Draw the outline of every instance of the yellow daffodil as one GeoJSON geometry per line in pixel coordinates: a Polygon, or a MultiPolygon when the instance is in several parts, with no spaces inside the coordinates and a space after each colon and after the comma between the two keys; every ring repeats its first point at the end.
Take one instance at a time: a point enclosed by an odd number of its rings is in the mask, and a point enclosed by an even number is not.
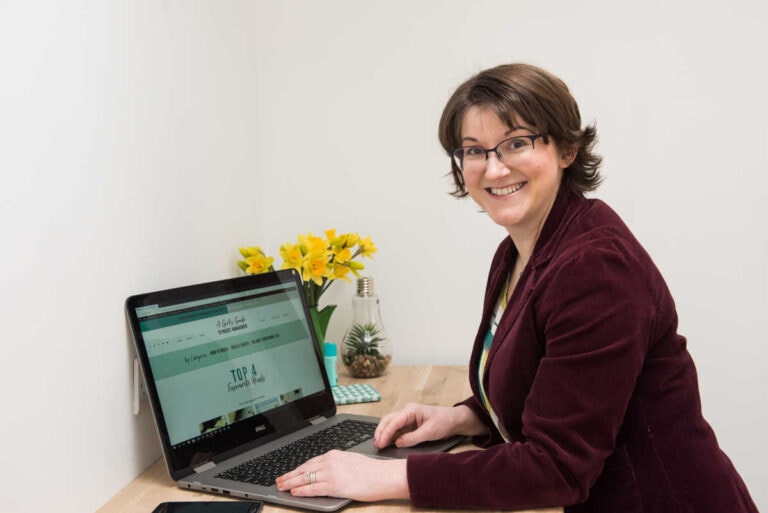
{"type": "Polygon", "coordinates": [[[327,260],[321,257],[318,258],[308,257],[303,268],[303,279],[305,282],[312,281],[318,286],[322,286],[325,278],[328,278],[328,264],[327,260]]]}
{"type": "Polygon", "coordinates": [[[239,267],[248,274],[258,274],[274,270],[272,265],[274,258],[266,256],[264,252],[258,247],[252,246],[238,249],[244,258],[244,260],[238,262],[239,267]]]}
{"type": "Polygon", "coordinates": [[[348,262],[347,263],[353,273],[356,277],[359,277],[359,271],[364,269],[364,264],[360,263],[361,262],[353,261],[352,260],[348,262]]]}
{"type": "Polygon", "coordinates": [[[327,230],[325,233],[327,238],[328,244],[332,249],[337,250],[349,249],[355,246],[359,240],[359,236],[355,233],[347,233],[336,236],[335,230],[327,230]]]}
{"type": "Polygon", "coordinates": [[[367,237],[361,241],[360,240],[359,246],[362,256],[369,258],[372,258],[373,253],[377,252],[377,248],[372,241],[370,237],[367,237]]]}
{"type": "Polygon", "coordinates": [[[249,247],[240,247],[239,250],[242,256],[245,258],[266,254],[259,247],[255,246],[249,247]]]}
{"type": "Polygon", "coordinates": [[[333,267],[333,275],[335,279],[343,279],[344,281],[351,282],[347,275],[351,272],[351,268],[349,266],[338,263],[335,263],[333,267]]]}
{"type": "MultiPolygon", "coordinates": [[[[294,269],[301,274],[309,307],[317,307],[319,298],[335,279],[340,279],[350,282],[349,273],[359,277],[359,271],[365,268],[362,263],[355,260],[359,255],[370,259],[377,249],[370,237],[361,238],[356,232],[337,234],[335,229],[324,230],[324,238],[316,236],[310,232],[298,236],[296,243],[286,243],[280,246],[279,252],[283,261],[281,269],[294,269]]],[[[243,259],[237,262],[239,267],[248,274],[262,273],[273,270],[273,258],[267,256],[258,245],[238,248],[243,259]]]]}
{"type": "Polygon", "coordinates": [[[315,236],[310,232],[305,236],[299,235],[299,242],[302,248],[302,252],[305,254],[322,252],[326,250],[328,246],[327,242],[323,239],[319,237],[315,236]]]}
{"type": "Polygon", "coordinates": [[[287,243],[280,246],[280,255],[283,259],[283,263],[281,269],[285,269],[292,268],[301,271],[302,255],[300,246],[289,243],[287,243]]]}
{"type": "Polygon", "coordinates": [[[254,256],[248,256],[245,260],[248,265],[249,266],[243,270],[248,274],[261,274],[273,270],[272,264],[275,258],[271,257],[267,257],[263,254],[259,254],[254,256]]]}
{"type": "Polygon", "coordinates": [[[347,262],[352,259],[352,252],[348,249],[343,249],[335,254],[334,261],[336,263],[342,264],[347,262]]]}
{"type": "Polygon", "coordinates": [[[347,248],[352,248],[359,243],[360,239],[359,235],[356,233],[347,233],[349,234],[345,234],[344,247],[347,248]]]}

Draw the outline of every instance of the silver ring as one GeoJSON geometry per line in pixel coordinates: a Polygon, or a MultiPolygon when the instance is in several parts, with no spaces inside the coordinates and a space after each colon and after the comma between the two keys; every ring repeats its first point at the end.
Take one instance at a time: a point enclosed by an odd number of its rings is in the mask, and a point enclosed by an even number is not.
{"type": "Polygon", "coordinates": [[[306,473],[307,484],[315,484],[317,481],[317,472],[315,471],[311,471],[306,473]]]}

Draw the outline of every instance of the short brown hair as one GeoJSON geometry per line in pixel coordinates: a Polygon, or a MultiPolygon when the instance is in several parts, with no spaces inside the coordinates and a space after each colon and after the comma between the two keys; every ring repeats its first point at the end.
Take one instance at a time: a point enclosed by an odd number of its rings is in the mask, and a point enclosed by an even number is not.
{"type": "MultiPolygon", "coordinates": [[[[491,108],[510,128],[516,128],[515,119],[521,120],[535,128],[541,134],[546,144],[551,137],[561,149],[576,148],[576,158],[564,172],[563,182],[580,195],[596,189],[602,180],[599,169],[602,158],[592,151],[596,140],[596,129],[594,124],[582,129],[579,108],[564,82],[557,77],[542,69],[529,64],[513,63],[499,66],[485,70],[473,76],[457,88],[445,106],[439,124],[439,141],[450,158],[461,145],[461,124],[468,109],[475,106],[491,108]]],[[[467,193],[461,171],[451,157],[451,174],[456,189],[450,193],[457,197],[465,197],[467,193]]]]}

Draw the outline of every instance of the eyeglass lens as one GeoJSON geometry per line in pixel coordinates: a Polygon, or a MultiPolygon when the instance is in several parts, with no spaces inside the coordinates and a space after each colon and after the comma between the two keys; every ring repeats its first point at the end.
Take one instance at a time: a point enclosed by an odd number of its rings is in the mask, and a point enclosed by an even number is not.
{"type": "Polygon", "coordinates": [[[534,148],[534,139],[541,136],[537,134],[533,136],[521,136],[508,139],[501,142],[494,148],[488,149],[478,146],[463,147],[458,149],[454,152],[454,158],[459,168],[464,172],[478,170],[485,167],[489,152],[490,153],[494,152],[499,160],[506,165],[513,165],[519,162],[528,152],[534,148]]]}

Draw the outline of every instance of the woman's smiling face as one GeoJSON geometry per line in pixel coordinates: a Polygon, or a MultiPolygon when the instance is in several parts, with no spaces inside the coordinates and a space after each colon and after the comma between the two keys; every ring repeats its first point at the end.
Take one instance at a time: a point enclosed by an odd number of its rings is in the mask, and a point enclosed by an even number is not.
{"type": "MultiPolygon", "coordinates": [[[[482,169],[463,172],[466,190],[475,202],[498,224],[506,228],[511,237],[537,235],[553,204],[562,180],[563,171],[573,159],[562,155],[552,139],[546,144],[544,138],[536,138],[529,149],[517,155],[506,164],[500,161],[496,153],[490,152],[482,169]]],[[[486,149],[495,148],[500,142],[513,137],[538,134],[535,129],[519,121],[516,128],[509,127],[492,109],[481,106],[469,107],[462,120],[461,127],[461,147],[477,146],[486,149]]]]}

